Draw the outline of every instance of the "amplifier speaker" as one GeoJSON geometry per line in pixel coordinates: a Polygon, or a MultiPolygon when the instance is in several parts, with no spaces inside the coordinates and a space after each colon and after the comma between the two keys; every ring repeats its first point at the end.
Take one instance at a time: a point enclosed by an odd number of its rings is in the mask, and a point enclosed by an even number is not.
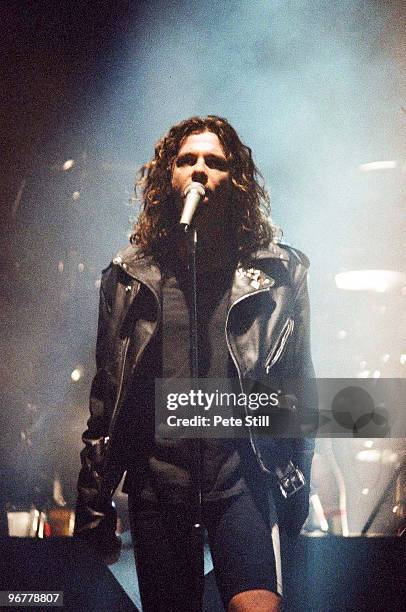
{"type": "Polygon", "coordinates": [[[74,612],[104,612],[137,612],[137,609],[110,571],[102,562],[90,554],[82,543],[70,538],[58,538],[40,539],[7,537],[9,538],[0,538],[0,591],[64,591],[64,607],[59,609],[74,612]]]}

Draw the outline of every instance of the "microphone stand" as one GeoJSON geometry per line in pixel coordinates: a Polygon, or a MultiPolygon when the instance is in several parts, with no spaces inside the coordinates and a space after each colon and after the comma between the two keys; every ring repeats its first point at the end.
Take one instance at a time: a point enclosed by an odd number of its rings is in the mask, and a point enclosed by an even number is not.
{"type": "MultiPolygon", "coordinates": [[[[194,471],[192,471],[192,502],[193,520],[191,537],[192,541],[192,549],[195,553],[193,557],[194,571],[194,598],[191,609],[195,612],[201,612],[203,607],[204,581],[204,530],[202,522],[202,465],[203,447],[201,438],[196,438],[194,442],[193,456],[194,462],[194,471]]],[[[197,241],[197,232],[194,228],[190,233],[185,228],[188,246],[188,260],[192,293],[190,317],[190,341],[191,377],[193,382],[197,380],[199,375],[198,324],[198,302],[196,257],[197,241]]]]}

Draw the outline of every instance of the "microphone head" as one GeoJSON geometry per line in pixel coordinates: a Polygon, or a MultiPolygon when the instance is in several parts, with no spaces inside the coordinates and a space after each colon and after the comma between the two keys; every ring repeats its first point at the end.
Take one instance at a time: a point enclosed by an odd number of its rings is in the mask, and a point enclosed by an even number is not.
{"type": "Polygon", "coordinates": [[[184,193],[184,197],[185,197],[190,193],[193,191],[197,192],[201,197],[202,199],[205,195],[205,189],[203,185],[201,183],[197,182],[191,182],[185,189],[184,193]]]}
{"type": "Polygon", "coordinates": [[[185,226],[185,230],[186,232],[191,223],[194,214],[200,202],[205,195],[205,191],[204,187],[201,183],[197,182],[191,182],[186,188],[184,192],[184,198],[185,200],[180,222],[181,225],[185,226]]]}

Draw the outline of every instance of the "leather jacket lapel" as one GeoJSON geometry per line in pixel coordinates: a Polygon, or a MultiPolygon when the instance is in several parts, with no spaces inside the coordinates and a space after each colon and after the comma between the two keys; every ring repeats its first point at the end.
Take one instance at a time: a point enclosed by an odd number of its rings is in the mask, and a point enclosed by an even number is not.
{"type": "MultiPolygon", "coordinates": [[[[230,352],[241,377],[256,377],[264,373],[266,366],[272,363],[292,312],[290,288],[283,285],[278,286],[273,277],[259,268],[240,266],[235,271],[231,293],[225,331],[230,352]]],[[[143,322],[143,330],[151,338],[160,322],[162,310],[162,276],[160,270],[151,257],[140,257],[132,250],[125,248],[112,261],[117,264],[131,277],[147,287],[154,294],[158,312],[145,328],[146,321],[143,322]]],[[[280,260],[279,254],[276,252],[271,254],[269,261],[280,260]]],[[[148,338],[143,334],[142,342],[135,342],[139,346],[148,344],[148,338]]],[[[263,260],[253,261],[263,266],[263,260]]],[[[133,359],[137,360],[138,355],[134,355],[133,359]]],[[[134,335],[138,336],[136,328],[134,335]]]]}
{"type": "Polygon", "coordinates": [[[229,343],[229,347],[241,378],[247,377],[252,378],[262,377],[265,373],[266,363],[271,363],[278,349],[280,339],[292,313],[292,293],[290,287],[282,285],[277,286],[273,277],[258,269],[239,267],[236,272],[230,300],[230,308],[227,319],[226,331],[229,343]]]}

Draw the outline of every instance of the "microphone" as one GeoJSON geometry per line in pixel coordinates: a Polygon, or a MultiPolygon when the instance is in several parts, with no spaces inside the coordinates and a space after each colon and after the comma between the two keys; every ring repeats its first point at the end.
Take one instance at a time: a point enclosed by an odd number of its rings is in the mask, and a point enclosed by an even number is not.
{"type": "Polygon", "coordinates": [[[198,205],[205,195],[205,191],[204,187],[201,183],[195,182],[191,182],[186,188],[184,193],[185,201],[180,221],[180,224],[186,226],[183,228],[187,231],[192,221],[193,216],[196,210],[198,205]]]}

